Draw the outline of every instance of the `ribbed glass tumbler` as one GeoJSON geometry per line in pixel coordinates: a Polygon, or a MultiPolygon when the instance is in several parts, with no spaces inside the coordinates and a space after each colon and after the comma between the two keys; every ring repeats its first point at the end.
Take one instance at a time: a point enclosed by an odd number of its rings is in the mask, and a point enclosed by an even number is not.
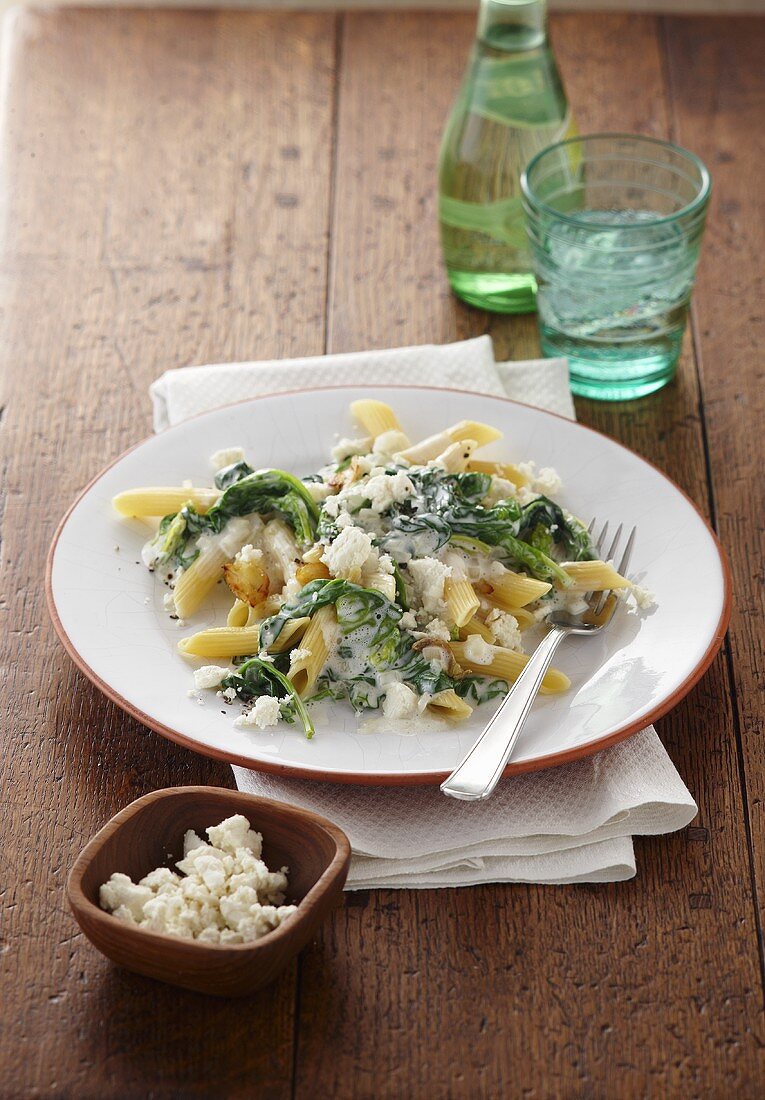
{"type": "Polygon", "coordinates": [[[521,179],[526,224],[538,286],[537,305],[541,344],[544,355],[568,357],[573,393],[605,400],[619,400],[644,396],[664,386],[675,374],[693,286],[710,192],[710,176],[699,158],[672,144],[641,136],[605,134],[570,139],[548,147],[530,161],[521,179]]]}

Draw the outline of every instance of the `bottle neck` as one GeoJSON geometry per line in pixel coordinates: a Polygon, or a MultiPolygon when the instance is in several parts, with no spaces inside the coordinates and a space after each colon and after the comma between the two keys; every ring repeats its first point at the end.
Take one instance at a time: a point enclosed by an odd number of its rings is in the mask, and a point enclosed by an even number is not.
{"type": "Polygon", "coordinates": [[[509,52],[517,52],[537,48],[545,44],[547,36],[547,7],[546,0],[480,0],[477,34],[479,39],[494,49],[509,52]]]}

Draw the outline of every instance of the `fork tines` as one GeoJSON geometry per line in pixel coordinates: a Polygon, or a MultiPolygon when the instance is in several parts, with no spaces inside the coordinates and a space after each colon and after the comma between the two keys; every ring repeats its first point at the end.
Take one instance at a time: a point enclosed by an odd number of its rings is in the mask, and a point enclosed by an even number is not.
{"type": "MultiPolygon", "coordinates": [[[[606,521],[598,536],[594,541],[595,547],[599,554],[607,561],[614,561],[617,554],[623,531],[624,524],[620,523],[612,540],[608,552],[604,555],[603,549],[609,527],[608,521],[606,521]]],[[[629,536],[620,561],[616,569],[624,577],[629,564],[636,535],[636,526],[633,526],[629,536]]],[[[606,590],[601,593],[593,612],[596,617],[601,613],[607,600],[612,594],[612,590],[606,590]]],[[[596,526],[596,521],[594,517],[588,528],[588,533],[593,534],[596,526]]],[[[595,593],[591,591],[586,593],[584,598],[589,602],[593,599],[595,593]]]]}

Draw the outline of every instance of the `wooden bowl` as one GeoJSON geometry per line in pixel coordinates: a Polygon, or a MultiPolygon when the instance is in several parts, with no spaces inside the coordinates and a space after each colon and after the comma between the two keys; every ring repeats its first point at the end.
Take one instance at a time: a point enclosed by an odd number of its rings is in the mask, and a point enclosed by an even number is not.
{"type": "Polygon", "coordinates": [[[67,896],[76,919],[86,936],[103,954],[124,968],[171,984],[217,996],[249,995],[274,979],[314,935],[329,911],[340,902],[350,860],[350,843],[341,829],[314,813],[278,802],[227,789],[202,786],[164,789],[145,795],[118,813],[83,849],[69,874],[67,896]],[[126,873],[136,882],[153,869],[182,859],[183,834],[191,828],[204,837],[204,829],[236,814],[243,814],[263,837],[263,858],[270,869],[289,867],[287,903],[298,903],[298,910],[284,924],[252,944],[212,945],[158,933],[127,924],[101,909],[98,903],[99,887],[115,872],[126,873]]]}

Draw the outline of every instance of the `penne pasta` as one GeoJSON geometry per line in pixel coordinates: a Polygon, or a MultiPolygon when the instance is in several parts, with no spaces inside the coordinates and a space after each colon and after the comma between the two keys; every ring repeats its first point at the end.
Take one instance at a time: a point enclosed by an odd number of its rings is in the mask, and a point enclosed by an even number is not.
{"type": "Polygon", "coordinates": [[[364,587],[376,590],[382,593],[388,599],[393,602],[396,596],[396,584],[395,577],[391,574],[380,571],[372,574],[364,579],[364,587]]]}
{"type": "Polygon", "coordinates": [[[295,577],[297,569],[301,562],[301,554],[293,533],[284,521],[280,519],[275,519],[268,522],[263,529],[262,540],[263,549],[270,563],[280,575],[282,579],[282,584],[295,577]]]}
{"type": "Polygon", "coordinates": [[[482,447],[491,442],[502,439],[502,432],[489,425],[468,420],[460,422],[447,430],[454,442],[462,442],[468,439],[475,441],[477,447],[482,447]]]}
{"type": "Polygon", "coordinates": [[[267,648],[269,653],[278,653],[286,651],[302,639],[305,634],[311,620],[307,617],[303,617],[290,620],[286,622],[275,642],[267,648]]]}
{"type": "Polygon", "coordinates": [[[240,599],[236,599],[227,616],[227,625],[230,627],[242,627],[247,625],[250,611],[250,605],[240,599]]]}
{"type": "Polygon", "coordinates": [[[315,564],[320,562],[325,549],[324,545],[319,542],[303,553],[303,563],[315,564]]]}
{"type": "Polygon", "coordinates": [[[374,438],[388,431],[401,431],[401,426],[392,408],[384,402],[371,399],[361,399],[351,403],[351,412],[362,425],[368,434],[374,438]]]}
{"type": "Polygon", "coordinates": [[[178,644],[178,648],[181,653],[191,656],[226,658],[257,654],[259,649],[259,639],[260,627],[228,627],[210,628],[183,639],[178,644]]]}
{"type": "Polygon", "coordinates": [[[478,445],[475,440],[468,439],[464,441],[450,444],[443,453],[436,457],[434,462],[445,469],[449,473],[456,473],[464,471],[470,456],[478,445]]]}
{"type": "Polygon", "coordinates": [[[501,437],[502,433],[487,425],[465,420],[443,430],[400,452],[397,456],[413,464],[421,464],[434,460],[454,444],[463,443],[470,440],[473,445],[471,451],[501,437]]]}
{"type": "Polygon", "coordinates": [[[257,617],[262,618],[266,618],[277,613],[283,602],[283,597],[279,594],[272,594],[257,608],[252,609],[252,613],[257,613],[257,617]]]}
{"type": "Polygon", "coordinates": [[[504,568],[501,574],[499,571],[477,585],[478,591],[487,596],[493,604],[505,610],[510,610],[515,607],[522,607],[548,593],[552,587],[548,582],[536,580],[523,574],[519,574],[504,568]]]}
{"type": "Polygon", "coordinates": [[[303,697],[310,695],[325,664],[329,650],[330,642],[336,630],[337,621],[335,608],[329,604],[320,608],[311,619],[301,640],[299,658],[290,665],[289,677],[297,692],[303,697]]]}
{"type": "Polygon", "coordinates": [[[489,644],[493,644],[494,638],[489,628],[481,620],[474,616],[469,622],[459,628],[459,639],[463,641],[471,635],[478,635],[489,644]]]}
{"type": "Polygon", "coordinates": [[[445,430],[421,441],[399,452],[395,457],[406,461],[412,464],[424,464],[435,459],[455,442],[449,432],[445,430]]]}
{"type": "Polygon", "coordinates": [[[259,624],[273,612],[268,609],[267,605],[268,601],[264,601],[263,603],[257,606],[248,606],[248,612],[246,626],[253,626],[259,624]]]}
{"type": "MultiPolygon", "coordinates": [[[[492,653],[490,663],[473,662],[465,651],[468,642],[459,641],[450,643],[450,647],[459,664],[475,674],[503,679],[512,684],[518,679],[529,659],[528,655],[497,646],[490,646],[492,653]]],[[[540,690],[542,694],[555,694],[565,691],[570,685],[570,679],[560,670],[552,668],[546,673],[540,690]]]]}
{"type": "Polygon", "coordinates": [[[452,577],[446,579],[444,587],[444,596],[446,601],[449,620],[461,628],[471,620],[480,607],[480,600],[470,582],[466,579],[456,579],[452,577]]]}
{"type": "Polygon", "coordinates": [[[329,578],[330,574],[326,565],[322,562],[312,562],[299,565],[296,570],[296,579],[302,587],[314,580],[322,578],[329,578]]]}
{"type": "Polygon", "coordinates": [[[529,611],[522,607],[501,607],[500,610],[505,611],[514,617],[518,623],[519,629],[523,631],[528,628],[534,626],[539,621],[529,611]]]}
{"type": "Polygon", "coordinates": [[[223,575],[224,566],[231,558],[220,546],[213,546],[201,552],[194,562],[179,575],[173,590],[173,598],[176,611],[179,617],[183,619],[190,617],[198,608],[223,575]]]}
{"type": "Polygon", "coordinates": [[[205,514],[221,495],[218,489],[173,487],[149,487],[124,491],[113,498],[113,506],[122,516],[137,517],[161,517],[176,513],[187,504],[192,504],[198,513],[205,514]]]}
{"type": "Polygon", "coordinates": [[[572,580],[572,585],[565,590],[569,592],[583,592],[630,588],[632,583],[620,575],[610,563],[599,561],[580,561],[576,562],[564,563],[562,567],[572,580]]]}
{"type": "Polygon", "coordinates": [[[452,689],[447,689],[433,694],[427,705],[427,711],[436,716],[459,722],[470,716],[474,709],[452,689]]]}
{"type": "Polygon", "coordinates": [[[484,460],[471,459],[467,462],[467,469],[472,472],[486,473],[511,482],[518,488],[527,487],[530,483],[530,478],[515,465],[503,462],[495,462],[484,460]]]}

